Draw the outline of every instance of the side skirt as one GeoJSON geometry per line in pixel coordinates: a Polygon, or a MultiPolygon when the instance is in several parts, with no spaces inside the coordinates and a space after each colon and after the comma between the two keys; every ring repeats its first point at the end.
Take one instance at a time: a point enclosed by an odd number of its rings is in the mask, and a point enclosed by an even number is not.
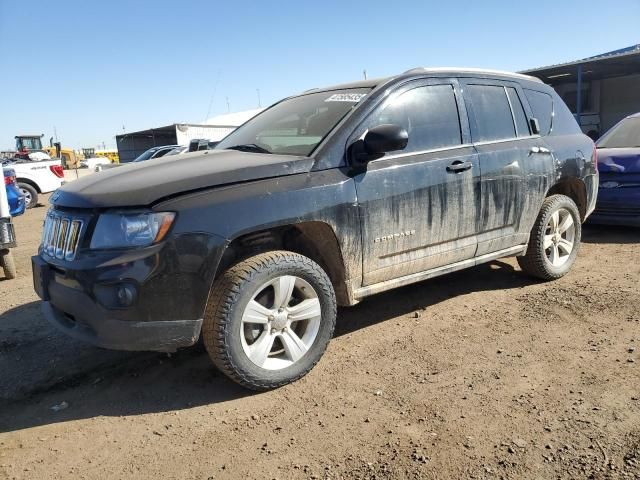
{"type": "Polygon", "coordinates": [[[353,299],[353,305],[368,296],[428,279],[488,262],[504,257],[524,255],[526,253],[527,245],[519,245],[451,264],[397,278],[358,288],[352,291],[353,299]]]}

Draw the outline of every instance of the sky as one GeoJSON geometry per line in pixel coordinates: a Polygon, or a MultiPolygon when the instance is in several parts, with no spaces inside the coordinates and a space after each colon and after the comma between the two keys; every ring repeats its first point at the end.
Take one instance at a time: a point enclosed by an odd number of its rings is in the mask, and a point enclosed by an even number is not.
{"type": "Polygon", "coordinates": [[[0,0],[0,150],[14,147],[14,134],[43,133],[46,141],[55,133],[65,147],[115,147],[115,134],[176,123],[199,123],[214,115],[258,107],[267,106],[281,98],[307,89],[362,79],[364,69],[370,78],[396,74],[417,66],[457,66],[491,68],[513,71],[569,61],[640,43],[640,0],[610,0],[600,8],[586,0],[474,1],[333,1],[160,0],[56,1],[0,0]]]}

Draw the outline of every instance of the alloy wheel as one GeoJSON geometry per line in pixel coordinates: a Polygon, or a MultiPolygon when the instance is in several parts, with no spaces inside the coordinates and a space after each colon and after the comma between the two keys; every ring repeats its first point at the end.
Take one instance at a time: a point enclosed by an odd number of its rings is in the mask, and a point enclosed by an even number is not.
{"type": "Polygon", "coordinates": [[[31,204],[32,200],[32,196],[30,192],[28,190],[24,189],[21,188],[20,190],[24,197],[26,207],[27,206],[29,206],[31,204]]]}
{"type": "Polygon", "coordinates": [[[316,292],[310,284],[301,278],[293,275],[285,275],[277,277],[261,286],[246,306],[242,316],[241,329],[241,339],[244,352],[255,365],[268,370],[278,370],[291,366],[305,356],[313,344],[318,334],[322,314],[320,301],[316,292]]]}
{"type": "Polygon", "coordinates": [[[574,248],[575,236],[575,226],[573,217],[570,211],[564,208],[560,208],[553,213],[550,217],[546,227],[543,247],[548,261],[555,267],[560,267],[568,261],[574,248]]]}

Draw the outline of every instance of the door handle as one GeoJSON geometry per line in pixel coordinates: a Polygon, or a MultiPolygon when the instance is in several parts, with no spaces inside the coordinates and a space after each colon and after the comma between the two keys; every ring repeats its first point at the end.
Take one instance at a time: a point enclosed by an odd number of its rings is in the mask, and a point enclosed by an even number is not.
{"type": "Polygon", "coordinates": [[[548,148],[540,146],[532,146],[529,151],[529,155],[534,154],[550,154],[551,152],[548,148]]]}
{"type": "Polygon", "coordinates": [[[468,162],[456,161],[451,164],[446,167],[446,168],[448,172],[458,173],[471,169],[473,165],[472,162],[466,161],[468,162]]]}

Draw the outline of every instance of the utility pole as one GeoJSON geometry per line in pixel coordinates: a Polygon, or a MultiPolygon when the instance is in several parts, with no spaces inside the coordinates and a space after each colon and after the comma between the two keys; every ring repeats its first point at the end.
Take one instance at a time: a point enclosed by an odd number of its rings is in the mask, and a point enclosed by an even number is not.
{"type": "Polygon", "coordinates": [[[54,132],[54,136],[57,143],[59,141],[58,139],[56,126],[54,124],[53,128],[54,132]]]}
{"type": "Polygon", "coordinates": [[[363,76],[366,81],[367,79],[367,71],[365,68],[363,71],[363,76]]]}

